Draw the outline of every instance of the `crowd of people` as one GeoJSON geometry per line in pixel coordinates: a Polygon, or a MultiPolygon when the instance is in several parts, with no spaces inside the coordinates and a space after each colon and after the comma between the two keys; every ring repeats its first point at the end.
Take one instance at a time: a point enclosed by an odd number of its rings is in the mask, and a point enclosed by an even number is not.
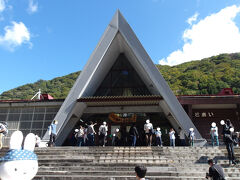
{"type": "MultiPolygon", "coordinates": [[[[195,133],[193,128],[190,128],[187,134],[184,130],[179,127],[177,134],[173,128],[170,128],[168,135],[169,137],[169,141],[165,143],[163,141],[161,129],[160,127],[156,127],[156,129],[154,129],[153,125],[148,118],[143,127],[144,133],[140,132],[135,123],[134,122],[127,133],[119,128],[113,129],[113,132],[109,133],[108,125],[105,121],[100,125],[98,130],[96,133],[96,127],[97,123],[89,122],[89,124],[81,125],[74,131],[74,136],[75,143],[70,145],[85,146],[93,146],[97,145],[104,146],[108,145],[117,146],[125,146],[127,145],[132,146],[136,146],[138,141],[142,143],[138,145],[145,145],[149,146],[154,145],[162,147],[164,145],[169,145],[175,148],[176,142],[177,137],[179,146],[194,146],[195,139],[195,133]]],[[[231,123],[229,125],[230,120],[227,120],[226,123],[221,124],[223,127],[223,138],[226,145],[231,158],[233,157],[230,152],[234,151],[232,147],[234,143],[238,147],[238,141],[239,133],[229,132],[232,127],[231,123]],[[230,142],[228,138],[230,135],[232,139],[232,144],[228,142],[230,142]],[[227,127],[230,127],[228,131],[227,132],[227,127]]],[[[211,142],[212,146],[219,146],[219,137],[218,128],[215,122],[213,122],[210,128],[210,132],[211,142]]],[[[53,121],[49,128],[49,132],[50,138],[49,145],[51,146],[55,144],[56,134],[56,127],[57,121],[53,121]]]]}
{"type": "MultiPolygon", "coordinates": [[[[160,127],[156,127],[155,130],[149,119],[147,119],[145,125],[144,123],[143,129],[138,129],[135,123],[132,124],[128,132],[124,131],[126,128],[123,129],[119,128],[112,129],[112,133],[109,133],[108,124],[104,121],[99,127],[97,131],[96,126],[97,124],[90,121],[89,124],[85,124],[85,128],[82,124],[74,130],[73,136],[71,136],[71,141],[75,143],[70,145],[83,146],[91,146],[98,145],[103,147],[107,145],[118,146],[131,146],[135,147],[137,145],[144,145],[151,146],[153,145],[163,147],[161,146],[166,145],[169,143],[169,145],[175,147],[176,143],[176,139],[178,138],[178,145],[183,146],[189,145],[194,146],[195,133],[193,128],[189,128],[188,136],[185,135],[185,131],[180,128],[178,129],[179,131],[178,136],[173,128],[170,128],[168,135],[169,137],[169,142],[164,142],[162,136],[163,134],[160,127]]],[[[52,137],[50,132],[50,145],[54,144],[55,136],[53,133],[52,137]]],[[[166,136],[166,131],[164,131],[164,132],[166,136]]]]}

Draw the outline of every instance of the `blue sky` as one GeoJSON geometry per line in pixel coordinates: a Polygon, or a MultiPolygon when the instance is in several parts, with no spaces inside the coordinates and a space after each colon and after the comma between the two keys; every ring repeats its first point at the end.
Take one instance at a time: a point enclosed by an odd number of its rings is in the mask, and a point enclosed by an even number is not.
{"type": "Polygon", "coordinates": [[[0,60],[1,64],[0,77],[0,93],[5,91],[27,83],[32,83],[40,79],[47,80],[81,70],[83,68],[116,10],[120,10],[155,63],[173,65],[222,53],[240,52],[240,2],[233,0],[132,0],[32,0],[0,0],[0,60]]]}

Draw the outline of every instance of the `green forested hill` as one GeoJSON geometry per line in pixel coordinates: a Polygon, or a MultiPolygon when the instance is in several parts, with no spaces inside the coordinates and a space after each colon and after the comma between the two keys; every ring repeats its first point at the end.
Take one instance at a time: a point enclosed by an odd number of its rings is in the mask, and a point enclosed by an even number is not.
{"type": "MultiPolygon", "coordinates": [[[[198,61],[193,61],[174,66],[168,66],[156,65],[168,83],[175,94],[181,95],[210,94],[215,94],[219,92],[222,88],[227,88],[231,87],[235,93],[240,94],[240,53],[236,53],[232,54],[223,54],[215,56],[198,61]]],[[[40,88],[43,93],[48,93],[52,95],[55,99],[60,98],[65,98],[73,85],[80,72],[80,71],[68,75],[52,79],[47,81],[41,80],[31,84],[27,84],[5,92],[0,95],[0,99],[30,99],[40,88]]]]}

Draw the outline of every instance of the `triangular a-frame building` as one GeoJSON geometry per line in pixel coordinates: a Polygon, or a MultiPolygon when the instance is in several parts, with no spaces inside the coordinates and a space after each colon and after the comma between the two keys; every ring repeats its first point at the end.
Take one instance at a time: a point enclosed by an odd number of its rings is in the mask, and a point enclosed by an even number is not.
{"type": "MultiPolygon", "coordinates": [[[[55,118],[59,122],[57,128],[57,144],[61,145],[64,141],[84,112],[88,108],[86,103],[76,101],[80,98],[95,96],[112,96],[119,95],[116,93],[111,93],[107,90],[101,92],[100,89],[102,84],[107,77],[112,68],[119,62],[125,60],[133,70],[134,75],[142,78],[137,83],[142,85],[143,89],[138,89],[135,95],[149,95],[149,94],[162,97],[159,101],[159,107],[165,115],[173,127],[177,130],[179,126],[187,133],[190,128],[194,128],[197,139],[202,139],[200,134],[183,108],[158,70],[145,50],[129,25],[122,15],[119,10],[115,14],[112,20],[106,29],[97,46],[93,52],[83,70],[80,74],[57,114],[55,118]]],[[[48,139],[48,134],[46,133],[43,139],[48,139]]],[[[121,72],[124,74],[128,74],[128,72],[121,72]]],[[[116,79],[119,83],[122,80],[116,79]]],[[[133,78],[133,76],[129,76],[129,78],[133,78]]],[[[131,82],[136,80],[132,79],[131,82]]]]}

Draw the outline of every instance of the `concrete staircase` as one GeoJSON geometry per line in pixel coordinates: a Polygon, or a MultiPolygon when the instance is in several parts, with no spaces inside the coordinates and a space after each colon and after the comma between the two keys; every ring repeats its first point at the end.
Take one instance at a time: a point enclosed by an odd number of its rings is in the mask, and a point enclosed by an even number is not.
{"type": "MultiPolygon", "coordinates": [[[[134,148],[130,147],[56,147],[52,148],[35,148],[39,159],[39,170],[37,175],[34,180],[90,180],[135,180],[134,166],[138,164],[143,164],[148,168],[147,177],[152,180],[168,180],[172,179],[185,180],[205,180],[205,175],[208,170],[207,160],[211,158],[215,159],[220,164],[224,167],[225,174],[229,180],[240,180],[240,165],[228,167],[228,161],[226,157],[227,153],[224,147],[220,148],[216,147],[174,147],[176,148],[168,147],[138,147],[134,148]]],[[[240,150],[236,149],[236,155],[240,158],[240,150]]],[[[2,156],[6,150],[6,149],[1,151],[2,156]]]]}

